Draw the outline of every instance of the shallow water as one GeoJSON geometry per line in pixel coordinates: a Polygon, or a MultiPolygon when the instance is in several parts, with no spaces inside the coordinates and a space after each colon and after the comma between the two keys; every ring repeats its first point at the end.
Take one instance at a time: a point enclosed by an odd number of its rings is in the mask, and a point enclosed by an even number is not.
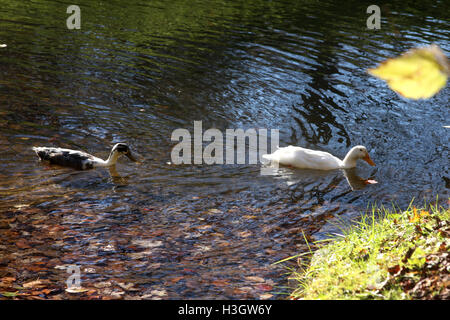
{"type": "Polygon", "coordinates": [[[444,205],[449,194],[449,130],[441,127],[448,124],[448,87],[428,101],[405,100],[394,93],[383,82],[368,75],[365,70],[410,48],[436,43],[448,54],[449,5],[443,2],[424,2],[420,8],[382,6],[382,30],[366,30],[366,7],[360,3],[235,1],[152,1],[102,2],[78,1],[82,14],[82,30],[68,30],[65,25],[67,4],[51,0],[38,2],[0,0],[0,42],[9,45],[0,52],[0,218],[10,226],[1,229],[3,262],[0,276],[13,275],[21,281],[32,280],[37,274],[63,286],[67,275],[56,267],[67,264],[81,265],[86,288],[108,279],[132,284],[141,290],[128,296],[152,298],[281,298],[287,284],[285,268],[271,263],[306,250],[303,233],[317,239],[334,230],[333,221],[353,219],[371,203],[407,207],[413,197],[419,204],[439,198],[444,205]],[[343,158],[351,145],[365,144],[377,166],[372,168],[362,162],[353,175],[377,180],[378,184],[363,186],[354,177],[352,189],[342,171],[321,172],[280,168],[275,176],[261,176],[260,165],[172,165],[170,153],[174,144],[169,137],[176,128],[192,130],[194,121],[202,121],[203,129],[254,128],[280,129],[280,147],[291,144],[327,151],[343,158]],[[113,143],[126,141],[142,160],[136,164],[120,158],[116,176],[105,169],[82,172],[39,164],[31,146],[56,146],[81,149],[106,159],[113,143]],[[38,270],[22,266],[23,258],[40,266],[38,270]]]}

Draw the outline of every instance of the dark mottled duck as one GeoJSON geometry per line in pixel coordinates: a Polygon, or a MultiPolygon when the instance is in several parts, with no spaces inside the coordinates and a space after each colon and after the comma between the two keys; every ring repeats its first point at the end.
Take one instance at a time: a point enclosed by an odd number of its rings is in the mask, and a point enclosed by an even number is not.
{"type": "Polygon", "coordinates": [[[119,156],[124,155],[134,162],[138,161],[133,156],[128,146],[123,143],[117,143],[112,149],[110,154],[107,160],[104,160],[84,152],[76,150],[59,148],[49,147],[33,147],[33,149],[41,160],[49,161],[52,164],[71,167],[80,170],[85,170],[97,167],[107,167],[115,165],[119,156]]]}

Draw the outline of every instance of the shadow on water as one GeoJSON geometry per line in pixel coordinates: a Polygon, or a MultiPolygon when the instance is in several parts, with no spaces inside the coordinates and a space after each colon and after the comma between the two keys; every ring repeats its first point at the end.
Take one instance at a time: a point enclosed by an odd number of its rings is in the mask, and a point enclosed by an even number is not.
{"type": "Polygon", "coordinates": [[[443,14],[449,10],[448,3],[423,2],[423,8],[414,9],[407,4],[383,6],[383,27],[380,31],[366,30],[366,7],[360,3],[235,1],[128,1],[126,7],[115,1],[99,4],[81,0],[82,30],[65,29],[66,8],[56,1],[28,2],[0,0],[0,43],[9,44],[0,51],[0,232],[2,243],[0,277],[13,276],[23,282],[39,277],[63,288],[67,277],[60,267],[72,263],[82,267],[83,285],[107,296],[157,298],[283,298],[286,281],[283,267],[271,263],[307,250],[304,236],[320,238],[333,229],[328,222],[338,219],[351,220],[372,203],[407,207],[413,197],[420,203],[438,198],[443,205],[448,197],[448,129],[443,128],[448,110],[448,88],[426,101],[405,101],[364,71],[388,57],[395,56],[409,48],[436,42],[447,53],[450,49],[445,31],[449,26],[443,14]],[[321,172],[280,168],[271,176],[260,175],[260,165],[171,165],[170,152],[177,142],[169,140],[174,129],[185,128],[192,132],[195,120],[203,120],[203,129],[267,128],[280,130],[280,146],[295,145],[331,152],[342,159],[353,145],[365,144],[378,167],[370,168],[362,163],[356,170],[321,172]],[[56,146],[79,149],[106,159],[113,144],[126,141],[141,158],[140,164],[121,159],[114,170],[101,169],[82,172],[39,163],[31,146],[56,146]],[[111,280],[133,286],[137,290],[106,291],[102,285],[111,280]],[[369,178],[379,183],[368,184],[369,178]]]}

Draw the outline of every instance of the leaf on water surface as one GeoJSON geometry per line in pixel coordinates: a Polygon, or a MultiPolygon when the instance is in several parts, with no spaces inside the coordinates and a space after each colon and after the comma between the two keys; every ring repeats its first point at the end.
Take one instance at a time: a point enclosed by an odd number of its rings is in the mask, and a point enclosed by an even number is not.
{"type": "Polygon", "coordinates": [[[450,70],[448,61],[442,50],[436,45],[432,45],[428,47],[413,49],[396,58],[389,59],[383,62],[376,68],[367,70],[370,74],[386,81],[392,90],[407,98],[415,99],[430,98],[438,92],[445,86],[450,70]]]}
{"type": "Polygon", "coordinates": [[[5,44],[0,44],[0,48],[4,48],[8,46],[5,44]]]}

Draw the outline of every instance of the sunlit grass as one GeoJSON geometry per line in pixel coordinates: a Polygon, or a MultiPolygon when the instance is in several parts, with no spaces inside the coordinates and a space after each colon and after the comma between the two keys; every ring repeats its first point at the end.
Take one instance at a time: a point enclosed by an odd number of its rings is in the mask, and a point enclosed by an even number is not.
{"type": "Polygon", "coordinates": [[[291,278],[298,281],[298,286],[291,295],[291,299],[412,299],[407,290],[403,289],[400,282],[409,277],[413,280],[418,280],[427,255],[448,248],[450,241],[439,230],[440,226],[449,220],[450,210],[436,206],[426,206],[421,209],[416,208],[411,205],[406,211],[374,207],[361,217],[360,221],[343,231],[343,236],[336,239],[331,239],[324,244],[318,244],[320,248],[313,255],[309,264],[292,273],[291,278]]]}

